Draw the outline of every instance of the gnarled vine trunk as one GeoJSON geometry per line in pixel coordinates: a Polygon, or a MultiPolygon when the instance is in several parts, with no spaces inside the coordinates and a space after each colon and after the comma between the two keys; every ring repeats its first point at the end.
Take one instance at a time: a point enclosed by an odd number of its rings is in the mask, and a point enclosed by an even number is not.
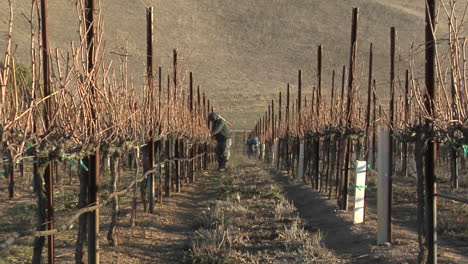
{"type": "MultiPolygon", "coordinates": [[[[86,239],[87,229],[87,214],[82,214],[79,218],[78,230],[78,234],[76,243],[75,256],[75,260],[76,264],[83,264],[83,247],[86,239]]],[[[88,195],[87,191],[89,182],[88,184],[87,172],[80,166],[78,170],[79,182],[80,182],[79,193],[78,208],[80,209],[86,207],[88,203],[88,195]]]]}
{"type": "Polygon", "coordinates": [[[5,178],[6,176],[9,180],[9,184],[8,188],[9,194],[9,199],[13,199],[15,195],[15,187],[14,168],[14,164],[11,152],[8,149],[6,152],[6,158],[7,162],[2,166],[4,166],[5,178]]]}
{"type": "MultiPolygon", "coordinates": [[[[111,246],[118,246],[118,236],[116,235],[117,225],[118,225],[119,207],[118,196],[114,196],[112,203],[112,213],[111,220],[107,236],[108,241],[111,246]]],[[[116,152],[111,156],[110,164],[110,168],[112,184],[111,187],[111,192],[117,192],[117,185],[119,180],[120,172],[119,168],[120,158],[120,153],[116,152]]]]}
{"type": "Polygon", "coordinates": [[[415,145],[414,152],[414,156],[416,165],[417,183],[417,214],[418,236],[419,252],[418,259],[418,263],[426,263],[427,259],[427,249],[425,237],[424,210],[424,165],[423,160],[424,158],[423,149],[425,145],[425,141],[422,138],[417,140],[415,145]]]}
{"type": "MultiPolygon", "coordinates": [[[[148,180],[149,182],[151,176],[149,174],[140,184],[140,193],[142,201],[144,214],[148,212],[148,191],[147,193],[148,185],[148,180]]],[[[149,162],[150,149],[149,144],[150,146],[149,142],[142,150],[143,169],[143,173],[151,169],[152,165],[149,162]]]]}
{"type": "MultiPolygon", "coordinates": [[[[37,158],[34,163],[33,172],[33,188],[37,198],[37,231],[44,231],[46,228],[46,210],[47,202],[45,194],[45,190],[43,188],[44,182],[43,175],[41,175],[37,158]]],[[[42,257],[42,253],[45,242],[45,236],[35,237],[33,244],[33,251],[32,264],[40,264],[42,257]]]]}

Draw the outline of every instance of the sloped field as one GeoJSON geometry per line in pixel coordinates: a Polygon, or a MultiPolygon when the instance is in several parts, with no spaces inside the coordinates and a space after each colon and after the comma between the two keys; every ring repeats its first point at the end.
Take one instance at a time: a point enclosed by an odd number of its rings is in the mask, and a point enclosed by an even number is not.
{"type": "MultiPolygon", "coordinates": [[[[354,6],[360,7],[359,37],[360,57],[359,71],[364,77],[367,71],[365,64],[369,42],[374,42],[375,52],[375,75],[379,90],[386,91],[388,86],[389,28],[395,26],[398,32],[398,51],[401,56],[399,60],[403,63],[408,57],[410,44],[413,40],[417,48],[423,43],[424,9],[422,2],[409,0],[352,0],[348,1],[336,0],[260,0],[256,1],[242,0],[231,1],[215,0],[134,1],[116,0],[102,0],[106,59],[116,59],[114,53],[122,53],[125,46],[129,54],[129,68],[137,84],[141,86],[145,60],[145,7],[154,5],[156,29],[155,43],[156,65],[171,65],[172,48],[179,48],[182,64],[194,71],[195,81],[214,101],[215,109],[234,122],[236,129],[250,129],[255,121],[265,110],[266,103],[273,99],[277,100],[278,92],[284,91],[287,83],[296,84],[297,69],[303,69],[305,94],[310,94],[315,81],[316,47],[321,43],[324,47],[324,89],[329,91],[332,68],[340,71],[342,65],[348,63],[351,10],[354,6]]],[[[73,39],[77,42],[78,30],[75,1],[49,0],[49,25],[51,47],[65,50],[73,39]]],[[[15,0],[14,40],[17,47],[16,54],[19,61],[29,65],[30,27],[25,17],[30,17],[31,0],[15,0]]],[[[0,3],[0,35],[7,30],[6,22],[8,12],[6,0],[0,3]]],[[[403,72],[408,65],[402,63],[398,71],[403,72]]],[[[163,68],[163,81],[170,69],[163,68]]],[[[365,84],[365,78],[360,81],[365,84]]]]}

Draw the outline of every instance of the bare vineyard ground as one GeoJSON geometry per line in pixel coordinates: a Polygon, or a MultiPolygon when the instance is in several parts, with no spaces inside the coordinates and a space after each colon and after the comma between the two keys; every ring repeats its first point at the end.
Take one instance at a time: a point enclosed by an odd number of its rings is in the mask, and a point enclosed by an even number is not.
{"type": "MultiPolygon", "coordinates": [[[[213,173],[208,173],[198,177],[196,184],[183,185],[181,193],[175,193],[172,197],[164,199],[163,204],[156,204],[156,215],[142,213],[142,205],[138,205],[136,226],[133,230],[130,225],[132,196],[128,195],[121,200],[121,207],[119,225],[117,232],[119,243],[117,247],[110,247],[105,239],[107,231],[111,218],[111,208],[104,208],[101,212],[101,246],[101,263],[180,263],[184,254],[188,249],[192,232],[195,228],[193,220],[203,203],[213,197],[213,173]]],[[[6,237],[21,229],[31,228],[34,221],[35,203],[31,191],[27,192],[27,187],[23,186],[23,191],[18,193],[19,198],[11,200],[4,200],[0,205],[0,238],[6,237]]],[[[56,235],[56,263],[74,263],[74,245],[76,238],[76,228],[74,227],[69,231],[56,235]]],[[[30,263],[32,251],[31,249],[32,239],[28,238],[21,240],[19,244],[13,246],[7,251],[0,254],[0,264],[21,263],[30,263]]],[[[57,214],[57,219],[73,211],[76,205],[76,198],[77,185],[67,185],[56,188],[61,190],[56,193],[57,208],[63,210],[57,214]]],[[[133,171],[126,169],[121,185],[123,186],[132,179],[133,171]]],[[[6,180],[0,180],[0,193],[5,193],[8,185],[6,180]]],[[[109,186],[103,185],[101,190],[108,190],[109,186]]]]}
{"type": "MultiPolygon", "coordinates": [[[[417,234],[415,225],[416,211],[414,190],[409,189],[415,189],[415,184],[399,184],[395,189],[395,196],[393,224],[393,245],[376,246],[377,219],[376,196],[376,177],[375,172],[371,177],[369,184],[368,205],[366,222],[358,225],[353,225],[353,218],[352,211],[345,211],[339,210],[335,200],[328,200],[328,195],[318,193],[289,177],[283,172],[278,172],[271,170],[276,179],[283,184],[287,199],[293,201],[301,216],[306,223],[306,229],[312,231],[321,230],[324,234],[324,242],[326,247],[336,252],[340,257],[348,260],[352,263],[417,263],[418,246],[417,241],[417,234]]],[[[442,238],[439,245],[439,263],[468,263],[468,258],[466,241],[459,241],[448,243],[442,238]]],[[[451,217],[457,217],[456,213],[452,213],[451,217]]],[[[350,208],[354,205],[351,201],[350,208]]],[[[457,212],[462,215],[467,213],[457,212]]],[[[350,201],[354,198],[350,196],[350,201]]]]}
{"type": "MultiPolygon", "coordinates": [[[[128,195],[121,200],[120,225],[118,229],[119,245],[115,248],[108,246],[105,237],[111,214],[109,207],[101,211],[101,263],[177,263],[197,261],[206,264],[215,257],[229,263],[316,263],[416,263],[417,253],[417,237],[414,226],[414,208],[412,204],[412,183],[396,181],[396,188],[394,224],[394,244],[385,246],[376,246],[375,177],[372,173],[369,185],[369,204],[367,221],[360,225],[352,225],[352,212],[338,211],[334,201],[330,201],[307,186],[293,180],[283,172],[278,172],[264,166],[258,161],[250,160],[236,153],[233,160],[231,169],[225,172],[210,171],[199,177],[195,184],[183,186],[181,193],[175,194],[157,206],[156,214],[142,214],[140,205],[137,217],[137,225],[133,230],[130,225],[132,196],[128,195]],[[194,240],[200,245],[200,238],[217,234],[209,231],[220,227],[221,222],[229,233],[218,233],[210,242],[216,241],[216,255],[196,257],[194,240]],[[307,245],[313,237],[320,250],[311,252],[307,245]],[[207,216],[209,212],[218,217],[207,216]],[[221,243],[226,243],[224,247],[218,247],[221,243]],[[303,258],[307,253],[309,258],[303,258]]],[[[35,202],[28,185],[22,183],[19,187],[18,197],[12,200],[4,199],[0,206],[0,239],[20,229],[30,228],[34,222],[35,202]]],[[[76,184],[69,185],[64,176],[61,187],[57,187],[57,220],[73,211],[76,205],[76,184]]],[[[461,240],[457,243],[448,243],[442,238],[439,250],[440,263],[467,263],[466,241],[461,240]]],[[[74,263],[73,257],[76,228],[57,235],[57,263],[74,263]]],[[[0,263],[30,263],[31,253],[31,239],[27,238],[0,255],[0,263]]],[[[133,171],[125,170],[122,178],[121,187],[132,179],[133,171]]],[[[444,214],[453,213],[447,217],[455,217],[461,209],[452,205],[444,214]]],[[[0,193],[6,193],[8,184],[3,178],[0,182],[0,193]]],[[[103,196],[109,188],[106,184],[102,186],[103,196]]]]}

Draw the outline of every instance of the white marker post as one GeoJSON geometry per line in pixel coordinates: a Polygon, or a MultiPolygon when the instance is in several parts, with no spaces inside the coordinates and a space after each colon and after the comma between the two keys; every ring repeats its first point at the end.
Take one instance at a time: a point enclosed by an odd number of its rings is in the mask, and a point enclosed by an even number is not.
{"type": "Polygon", "coordinates": [[[356,179],[355,192],[354,215],[354,224],[358,224],[363,222],[364,221],[364,217],[365,189],[367,188],[366,183],[366,172],[367,162],[365,161],[356,161],[356,179]]]}
{"type": "Polygon", "coordinates": [[[265,158],[266,145],[267,144],[263,143],[259,145],[261,146],[261,153],[260,151],[261,155],[260,153],[261,160],[263,160],[264,162],[265,158]]]}
{"type": "Polygon", "coordinates": [[[273,144],[272,159],[272,164],[275,165],[276,163],[276,161],[278,157],[278,139],[275,139],[273,144]]]}
{"type": "Polygon", "coordinates": [[[300,143],[299,156],[298,168],[297,179],[300,180],[304,179],[304,144],[302,143],[300,143]]]}
{"type": "Polygon", "coordinates": [[[377,244],[382,245],[390,241],[389,232],[389,206],[388,202],[389,190],[389,156],[392,153],[389,153],[389,132],[387,128],[379,125],[378,150],[378,189],[377,196],[378,218],[378,223],[377,244]]]}

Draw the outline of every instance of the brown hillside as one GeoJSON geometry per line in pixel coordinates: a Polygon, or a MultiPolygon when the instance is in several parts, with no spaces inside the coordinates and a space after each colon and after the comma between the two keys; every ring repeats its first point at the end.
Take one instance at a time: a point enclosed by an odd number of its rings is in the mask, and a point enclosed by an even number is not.
{"type": "MultiPolygon", "coordinates": [[[[359,35],[361,70],[364,78],[367,73],[366,58],[369,42],[374,42],[376,76],[383,98],[388,85],[389,27],[397,27],[399,54],[406,59],[411,41],[417,46],[423,44],[424,16],[424,1],[404,0],[255,0],[238,0],[234,1],[218,0],[175,0],[151,1],[101,0],[105,27],[105,42],[108,59],[113,58],[110,52],[119,50],[127,43],[130,56],[130,67],[137,84],[140,85],[144,69],[145,35],[145,6],[155,6],[156,36],[155,49],[157,53],[156,65],[162,65],[166,71],[170,63],[173,48],[179,48],[185,67],[194,72],[195,80],[214,102],[215,106],[225,117],[233,121],[236,129],[250,129],[260,114],[264,113],[268,100],[277,99],[278,91],[284,91],[287,83],[296,84],[297,69],[303,69],[306,94],[315,83],[316,47],[321,43],[324,47],[324,86],[327,90],[332,68],[338,69],[348,61],[349,48],[351,8],[355,6],[360,7],[359,35]]],[[[74,0],[49,0],[49,15],[51,47],[65,49],[70,41],[77,38],[77,18],[74,0]]],[[[28,65],[29,26],[23,14],[29,17],[31,0],[15,0],[15,6],[14,37],[18,59],[28,65]]],[[[8,11],[6,1],[0,1],[0,33],[3,39],[8,11]]],[[[403,71],[407,66],[402,61],[399,71],[403,71]]],[[[363,85],[368,81],[361,79],[363,85]]],[[[0,46],[5,43],[1,39],[0,46]]]]}

